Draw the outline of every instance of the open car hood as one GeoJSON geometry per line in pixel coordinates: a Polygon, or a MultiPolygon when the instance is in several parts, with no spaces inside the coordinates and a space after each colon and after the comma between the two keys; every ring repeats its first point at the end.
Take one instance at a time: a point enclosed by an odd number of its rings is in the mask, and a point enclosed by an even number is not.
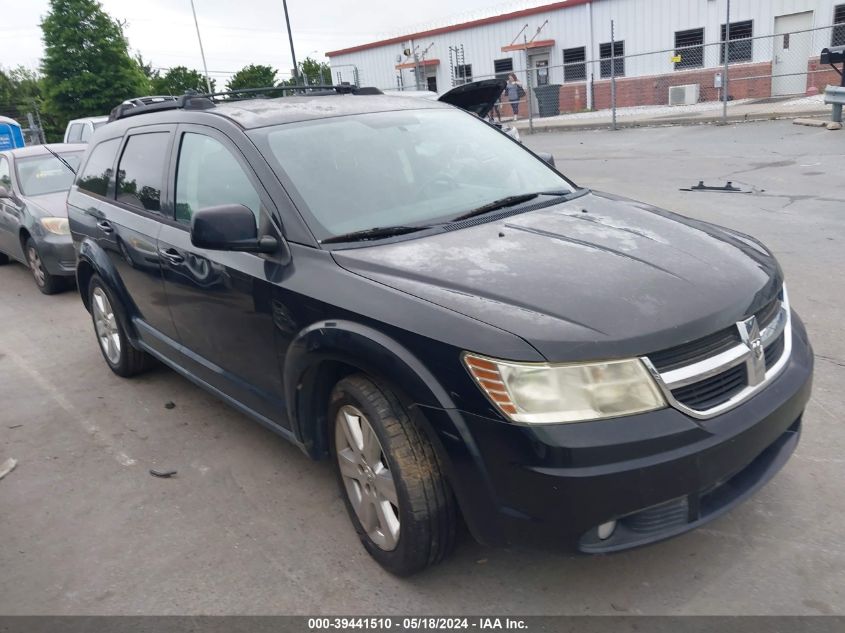
{"type": "Polygon", "coordinates": [[[473,113],[482,118],[486,117],[502,94],[507,84],[506,78],[496,78],[477,81],[458,86],[441,95],[437,100],[456,106],[473,113]]]}

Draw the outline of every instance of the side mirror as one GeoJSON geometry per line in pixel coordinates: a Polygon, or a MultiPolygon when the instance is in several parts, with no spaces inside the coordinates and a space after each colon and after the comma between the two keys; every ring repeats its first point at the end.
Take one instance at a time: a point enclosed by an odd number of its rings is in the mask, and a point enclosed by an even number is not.
{"type": "Polygon", "coordinates": [[[553,155],[549,153],[537,152],[537,156],[547,163],[552,167],[556,167],[555,162],[553,155]]]}
{"type": "Polygon", "coordinates": [[[12,196],[10,192],[5,186],[1,185],[0,186],[0,199],[5,199],[12,198],[12,196]]]}
{"type": "Polygon", "coordinates": [[[269,236],[258,238],[255,216],[248,207],[238,204],[230,204],[201,209],[194,213],[191,224],[191,241],[194,246],[205,249],[213,250],[273,253],[280,247],[277,238],[269,236]]]}

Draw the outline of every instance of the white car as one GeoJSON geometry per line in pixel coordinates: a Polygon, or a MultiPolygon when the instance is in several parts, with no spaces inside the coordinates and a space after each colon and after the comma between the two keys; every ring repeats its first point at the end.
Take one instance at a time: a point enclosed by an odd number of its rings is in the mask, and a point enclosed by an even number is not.
{"type": "Polygon", "coordinates": [[[87,143],[95,130],[108,122],[108,116],[98,116],[76,119],[69,121],[64,135],[63,143],[87,143]]]}

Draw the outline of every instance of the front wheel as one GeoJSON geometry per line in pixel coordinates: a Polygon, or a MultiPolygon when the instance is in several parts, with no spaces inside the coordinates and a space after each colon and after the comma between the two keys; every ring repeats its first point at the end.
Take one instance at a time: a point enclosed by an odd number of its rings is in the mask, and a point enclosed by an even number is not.
{"type": "Polygon", "coordinates": [[[45,267],[36,244],[32,238],[28,238],[25,246],[27,262],[34,278],[36,284],[38,288],[43,294],[50,295],[60,292],[66,288],[66,283],[64,277],[51,275],[45,267]]]}
{"type": "Polygon", "coordinates": [[[389,389],[361,373],[342,379],[333,390],[329,407],[330,435],[338,479],[350,518],[364,546],[373,558],[389,571],[400,576],[410,575],[440,561],[450,552],[454,542],[456,519],[455,503],[440,462],[430,441],[409,417],[399,400],[389,389]]]}

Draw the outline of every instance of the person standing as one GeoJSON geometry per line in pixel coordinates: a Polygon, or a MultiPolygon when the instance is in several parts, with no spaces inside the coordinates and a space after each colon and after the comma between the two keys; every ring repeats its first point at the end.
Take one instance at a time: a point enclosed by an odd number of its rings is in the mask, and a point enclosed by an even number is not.
{"type": "Polygon", "coordinates": [[[517,120],[519,115],[519,106],[521,98],[526,94],[521,84],[514,73],[511,73],[508,77],[505,91],[509,102],[513,111],[513,120],[517,120]]]}

